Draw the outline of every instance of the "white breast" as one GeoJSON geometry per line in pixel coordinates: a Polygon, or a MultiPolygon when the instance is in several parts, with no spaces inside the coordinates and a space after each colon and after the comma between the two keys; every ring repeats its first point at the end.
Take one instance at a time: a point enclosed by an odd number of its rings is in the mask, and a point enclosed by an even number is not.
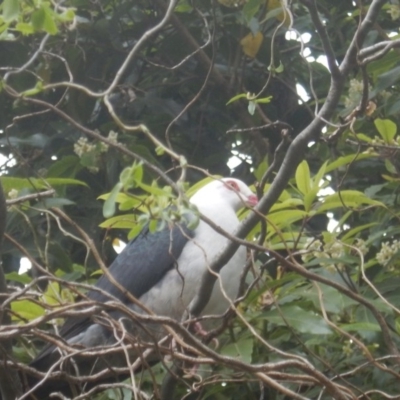
{"type": "MultiPolygon", "coordinates": [[[[202,220],[196,229],[194,238],[190,240],[183,250],[174,269],[168,272],[165,278],[139,299],[158,315],[165,315],[180,320],[182,316],[199,289],[203,275],[210,264],[226,246],[229,240],[218,233],[202,220]]],[[[241,246],[235,254],[220,272],[220,278],[215,283],[211,298],[204,310],[202,315],[219,314],[225,312],[229,305],[221,290],[221,285],[227,296],[232,300],[236,298],[238,290],[240,277],[246,258],[246,250],[241,246]]],[[[199,211],[207,216],[223,229],[230,233],[234,232],[239,222],[233,210],[226,207],[220,207],[218,215],[210,215],[210,210],[204,207],[199,211]]],[[[216,207],[214,203],[210,208],[214,211],[216,207]]]]}

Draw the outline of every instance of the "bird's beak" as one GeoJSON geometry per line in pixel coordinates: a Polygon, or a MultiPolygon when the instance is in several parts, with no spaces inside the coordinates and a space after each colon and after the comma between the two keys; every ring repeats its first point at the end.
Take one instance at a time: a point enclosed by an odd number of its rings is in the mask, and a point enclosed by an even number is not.
{"type": "Polygon", "coordinates": [[[253,195],[248,196],[246,200],[246,204],[250,207],[256,206],[258,204],[258,200],[257,196],[253,194],[253,195]]]}

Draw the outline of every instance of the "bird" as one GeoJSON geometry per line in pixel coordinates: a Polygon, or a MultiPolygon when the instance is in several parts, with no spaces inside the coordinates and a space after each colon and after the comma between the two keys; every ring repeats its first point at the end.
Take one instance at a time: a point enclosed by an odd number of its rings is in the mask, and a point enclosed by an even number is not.
{"type": "MultiPolygon", "coordinates": [[[[200,218],[193,228],[193,215],[186,221],[167,226],[152,233],[147,227],[127,245],[108,268],[108,273],[102,275],[91,290],[86,295],[86,299],[106,305],[110,300],[118,300],[132,311],[145,315],[146,313],[136,301],[131,301],[136,299],[155,315],[168,317],[180,322],[196,296],[203,275],[212,261],[230,241],[200,218]]],[[[37,399],[45,399],[53,392],[59,392],[71,396],[97,384],[115,379],[115,368],[126,366],[126,359],[119,353],[104,356],[86,357],[78,355],[61,359],[65,351],[51,343],[46,345],[29,366],[41,372],[60,371],[58,379],[43,378],[33,375],[25,375],[22,380],[37,399]],[[109,369],[109,375],[104,375],[104,379],[94,383],[80,383],[77,388],[76,383],[68,382],[67,375],[87,376],[109,369]]],[[[118,341],[115,326],[111,321],[122,321],[128,332],[139,340],[145,341],[150,337],[157,341],[167,334],[160,324],[144,324],[132,320],[118,308],[111,308],[94,315],[80,315],[68,317],[58,333],[58,337],[67,345],[79,349],[97,349],[103,346],[115,346],[118,341]]],[[[227,177],[213,180],[201,188],[191,197],[190,202],[200,213],[229,234],[233,234],[240,223],[236,213],[243,207],[253,207],[258,203],[258,198],[245,183],[238,179],[227,177]]],[[[242,272],[246,262],[246,247],[240,246],[233,256],[220,270],[220,277],[214,285],[211,296],[201,315],[220,315],[228,309],[230,300],[234,300],[237,296],[242,272]]]]}

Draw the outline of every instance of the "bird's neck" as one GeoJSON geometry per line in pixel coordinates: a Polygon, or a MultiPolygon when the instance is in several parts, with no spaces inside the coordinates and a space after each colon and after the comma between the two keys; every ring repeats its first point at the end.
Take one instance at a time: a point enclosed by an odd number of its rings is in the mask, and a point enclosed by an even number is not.
{"type": "Polygon", "coordinates": [[[216,200],[211,203],[196,204],[198,209],[200,213],[210,219],[210,220],[224,229],[232,230],[232,225],[237,225],[238,221],[235,210],[231,206],[224,201],[220,201],[216,200]]]}

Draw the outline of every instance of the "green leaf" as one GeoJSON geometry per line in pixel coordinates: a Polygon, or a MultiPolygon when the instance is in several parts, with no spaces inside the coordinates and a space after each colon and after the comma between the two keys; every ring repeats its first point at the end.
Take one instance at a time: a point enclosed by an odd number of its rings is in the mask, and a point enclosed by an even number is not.
{"type": "Polygon", "coordinates": [[[56,24],[55,21],[57,17],[57,14],[47,6],[44,6],[44,15],[43,27],[44,31],[52,35],[54,35],[58,33],[58,29],[56,24]]]}
{"type": "Polygon", "coordinates": [[[257,167],[254,171],[253,173],[258,182],[259,181],[260,181],[267,170],[269,165],[266,159],[264,159],[257,167]]]}
{"type": "Polygon", "coordinates": [[[183,0],[179,1],[174,10],[174,12],[179,13],[188,13],[192,11],[193,10],[193,6],[190,4],[189,4],[188,0],[183,0]]]}
{"type": "Polygon", "coordinates": [[[265,104],[270,103],[273,97],[272,96],[268,96],[268,97],[257,99],[256,98],[255,103],[263,103],[265,104]]]}
{"type": "Polygon", "coordinates": [[[244,16],[246,21],[249,22],[255,15],[259,10],[261,5],[266,1],[263,0],[251,0],[247,1],[242,10],[243,16],[244,16]]]}
{"type": "Polygon", "coordinates": [[[24,284],[29,284],[32,280],[33,279],[26,274],[20,274],[17,272],[6,273],[6,278],[7,280],[16,282],[24,284]]]}
{"type": "Polygon", "coordinates": [[[119,208],[121,211],[125,211],[134,209],[145,212],[147,208],[144,204],[145,198],[140,198],[136,197],[126,196],[128,198],[124,201],[120,201],[117,196],[117,198],[116,202],[120,204],[119,208]]]}
{"type": "Polygon", "coordinates": [[[353,208],[358,208],[364,205],[370,205],[384,207],[386,206],[383,203],[375,200],[370,199],[361,192],[354,190],[345,190],[325,197],[322,205],[318,207],[317,211],[320,212],[331,209],[340,207],[353,208]]]}
{"type": "Polygon", "coordinates": [[[57,17],[60,21],[67,22],[72,22],[75,17],[75,13],[73,9],[71,7],[60,14],[57,15],[57,17]]]}
{"type": "Polygon", "coordinates": [[[88,187],[88,185],[83,181],[75,179],[69,178],[54,178],[48,177],[50,178],[42,179],[44,180],[34,179],[34,180],[38,187],[42,187],[43,189],[48,187],[48,185],[56,187],[56,186],[73,185],[80,185],[88,187]]]}
{"type": "Polygon", "coordinates": [[[133,172],[133,179],[137,182],[141,182],[143,179],[143,165],[141,163],[137,163],[135,168],[133,172]]]}
{"type": "Polygon", "coordinates": [[[295,208],[296,209],[301,206],[303,206],[304,202],[300,199],[294,198],[289,197],[280,203],[277,203],[272,206],[270,210],[270,215],[273,212],[284,209],[291,209],[295,208]]]}
{"type": "Polygon", "coordinates": [[[390,160],[386,159],[385,158],[384,163],[386,168],[388,172],[390,172],[392,174],[396,174],[396,170],[397,171],[395,166],[394,165],[390,160]]]}
{"type": "Polygon", "coordinates": [[[47,287],[46,291],[43,295],[42,298],[45,304],[46,304],[54,306],[56,305],[60,305],[61,301],[61,292],[60,285],[56,282],[50,282],[47,287]]]}
{"type": "Polygon", "coordinates": [[[362,322],[360,323],[356,323],[339,325],[341,326],[339,327],[346,331],[350,331],[357,332],[364,331],[381,332],[381,327],[377,324],[366,322],[362,322]]]}
{"type": "Polygon", "coordinates": [[[317,173],[314,177],[313,182],[313,186],[318,187],[320,187],[320,183],[324,176],[326,172],[327,164],[329,162],[325,161],[322,165],[317,173]]]}
{"type": "Polygon", "coordinates": [[[132,227],[133,226],[137,224],[137,215],[133,214],[124,214],[126,215],[122,215],[109,218],[103,222],[99,225],[102,228],[110,228],[127,229],[131,229],[132,227]]]}
{"type": "Polygon", "coordinates": [[[42,190],[48,189],[53,186],[54,187],[66,185],[79,185],[88,186],[85,182],[79,180],[68,178],[49,178],[45,179],[29,178],[29,179],[5,176],[3,175],[0,180],[3,186],[4,190],[6,194],[13,189],[15,189],[19,191],[23,189],[36,189],[34,190],[44,189],[42,190]]]}
{"type": "Polygon", "coordinates": [[[278,227],[282,227],[298,221],[308,217],[309,215],[310,214],[305,211],[301,210],[282,210],[284,211],[280,211],[272,213],[267,216],[267,221],[268,221],[278,227]]]}
{"type": "Polygon", "coordinates": [[[284,65],[280,60],[279,66],[274,69],[274,72],[278,74],[283,72],[284,70],[284,65]]]}
{"type": "Polygon", "coordinates": [[[27,36],[33,34],[35,31],[34,26],[33,28],[32,24],[20,22],[18,24],[17,22],[15,29],[20,32],[25,36],[27,36]]]}
{"type": "Polygon", "coordinates": [[[400,317],[396,318],[395,323],[395,327],[397,334],[400,334],[400,318],[398,318],[400,317]]]}
{"type": "Polygon", "coordinates": [[[228,105],[242,98],[246,98],[247,100],[248,96],[247,94],[243,93],[244,94],[240,94],[233,97],[225,104],[228,105]]]}
{"type": "Polygon", "coordinates": [[[139,187],[151,194],[157,196],[164,196],[171,197],[171,192],[166,188],[160,188],[154,185],[150,185],[152,186],[142,183],[144,182],[137,182],[139,187]]]}
{"type": "Polygon", "coordinates": [[[143,228],[144,227],[140,224],[136,224],[130,231],[128,235],[128,239],[131,240],[137,236],[139,235],[143,228]]]}
{"type": "Polygon", "coordinates": [[[306,194],[310,191],[311,187],[311,183],[310,172],[309,167],[307,161],[303,160],[299,165],[296,170],[295,178],[297,187],[301,193],[305,195],[306,194]]]}
{"type": "Polygon", "coordinates": [[[32,26],[34,27],[36,31],[39,31],[43,29],[44,22],[46,17],[46,14],[44,9],[43,7],[39,9],[34,11],[32,14],[31,19],[32,26]]]}
{"type": "Polygon", "coordinates": [[[149,230],[152,234],[153,233],[157,231],[159,221],[155,219],[152,219],[149,224],[149,230]]]}
{"type": "Polygon", "coordinates": [[[35,205],[36,208],[45,209],[56,208],[60,208],[67,205],[72,205],[76,204],[76,203],[66,198],[63,198],[57,197],[55,198],[45,198],[42,200],[38,201],[35,205]]]}
{"type": "Polygon", "coordinates": [[[356,135],[357,139],[361,140],[359,141],[364,141],[368,143],[372,142],[373,140],[373,139],[366,135],[362,133],[357,133],[356,135]]]}
{"type": "Polygon", "coordinates": [[[27,320],[29,321],[42,316],[45,314],[45,309],[41,306],[36,303],[29,300],[19,300],[11,302],[11,310],[13,311],[12,320],[27,320]]]}
{"type": "MultiPolygon", "coordinates": [[[[131,199],[131,195],[130,197],[128,194],[120,192],[117,196],[116,198],[116,202],[118,203],[122,203],[131,199]]],[[[110,195],[110,193],[106,193],[97,197],[97,199],[106,200],[107,200],[110,195]]]]}
{"type": "MultiPolygon", "coordinates": [[[[290,193],[286,190],[283,190],[279,197],[278,202],[283,202],[290,199],[294,199],[293,198],[290,193]]],[[[264,189],[264,193],[266,193],[269,189],[271,185],[272,184],[266,184],[264,189]]]]}
{"type": "MultiPolygon", "coordinates": [[[[318,286],[322,292],[323,305],[326,311],[330,313],[338,314],[349,307],[358,304],[357,302],[349,298],[330,286],[323,284],[319,283],[318,286]]],[[[312,286],[306,290],[302,290],[302,295],[306,299],[308,299],[312,301],[316,309],[320,309],[321,307],[319,295],[318,291],[312,286]]]]}
{"type": "Polygon", "coordinates": [[[353,237],[360,232],[374,226],[378,225],[378,222],[373,222],[359,226],[356,227],[347,232],[341,239],[343,241],[345,241],[353,237]]]}
{"type": "Polygon", "coordinates": [[[386,107],[386,115],[389,116],[393,115],[393,116],[397,118],[398,114],[400,111],[400,99],[398,99],[398,100],[394,102],[386,107]]]}
{"type": "Polygon", "coordinates": [[[282,14],[283,12],[282,7],[278,7],[268,11],[268,12],[262,21],[260,22],[261,24],[265,22],[270,19],[275,18],[276,18],[282,14]]]}
{"type": "Polygon", "coordinates": [[[231,343],[225,346],[221,350],[222,355],[238,359],[246,363],[252,363],[252,357],[254,342],[253,338],[246,338],[234,343],[231,343]]]}
{"type": "Polygon", "coordinates": [[[83,167],[92,168],[90,167],[96,168],[98,163],[98,153],[95,151],[93,149],[82,154],[80,158],[80,163],[83,167]]]}
{"type": "Polygon", "coordinates": [[[376,127],[379,133],[384,140],[388,144],[392,143],[395,136],[397,132],[397,127],[395,123],[388,119],[382,119],[378,118],[374,120],[375,127],[376,127]]]}
{"type": "Polygon", "coordinates": [[[19,15],[19,0],[3,0],[3,14],[2,12],[4,22],[10,22],[14,20],[17,20],[19,15]]]}
{"type": "Polygon", "coordinates": [[[314,201],[317,197],[317,195],[320,189],[318,186],[311,188],[309,192],[304,195],[304,207],[307,212],[311,211],[314,201]]]}
{"type": "Polygon", "coordinates": [[[361,154],[351,154],[346,156],[340,157],[336,160],[333,162],[328,164],[326,168],[325,173],[327,173],[353,162],[361,160],[366,158],[370,158],[373,157],[373,154],[367,154],[363,153],[361,154]]]}
{"type": "Polygon", "coordinates": [[[123,188],[123,184],[119,181],[114,187],[106,201],[104,202],[103,209],[103,215],[106,219],[114,215],[116,210],[116,200],[117,196],[122,188],[123,188]]]}
{"type": "Polygon", "coordinates": [[[288,326],[302,333],[307,333],[321,335],[331,334],[332,332],[329,326],[324,319],[314,312],[310,310],[305,311],[305,310],[295,305],[287,305],[281,306],[279,310],[275,309],[270,311],[265,315],[265,319],[279,326],[288,326]]]}
{"type": "Polygon", "coordinates": [[[40,81],[38,81],[35,86],[35,87],[32,88],[24,91],[22,92],[22,96],[26,97],[33,96],[39,93],[43,90],[43,83],[40,81]]]}
{"type": "Polygon", "coordinates": [[[143,178],[143,167],[141,163],[136,163],[136,162],[130,167],[128,167],[123,170],[120,175],[120,180],[122,183],[125,190],[132,188],[136,188],[141,182],[143,178]]]}
{"type": "Polygon", "coordinates": [[[71,155],[63,157],[50,166],[47,172],[47,176],[56,178],[65,177],[71,178],[75,176],[83,167],[80,163],[78,157],[71,155]]]}
{"type": "MultiPolygon", "coordinates": [[[[324,205],[330,203],[330,202],[334,203],[337,201],[343,201],[347,207],[351,207],[351,205],[358,207],[362,205],[367,204],[375,206],[385,207],[385,204],[379,201],[370,199],[369,197],[365,196],[365,194],[356,190],[343,190],[339,193],[335,193],[329,196],[325,197],[324,201],[324,205]]],[[[318,210],[321,211],[321,209],[318,210]]]]}
{"type": "Polygon", "coordinates": [[[157,146],[155,150],[156,154],[159,156],[161,156],[165,154],[165,148],[162,146],[157,146]]]}
{"type": "MultiPolygon", "coordinates": [[[[382,177],[386,180],[390,182],[400,182],[400,178],[393,177],[385,174],[382,174],[382,177]]],[[[388,165],[386,165],[384,166],[388,167],[388,165]]]]}
{"type": "Polygon", "coordinates": [[[399,80],[400,72],[400,66],[398,66],[390,70],[385,69],[385,72],[379,74],[379,75],[374,89],[369,96],[374,97],[381,92],[391,86],[399,80]]]}

